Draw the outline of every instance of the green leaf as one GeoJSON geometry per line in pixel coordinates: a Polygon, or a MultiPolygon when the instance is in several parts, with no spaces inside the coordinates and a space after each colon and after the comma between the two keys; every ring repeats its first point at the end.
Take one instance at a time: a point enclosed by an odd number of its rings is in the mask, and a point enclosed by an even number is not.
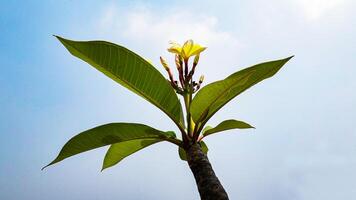
{"type": "Polygon", "coordinates": [[[181,147],[179,147],[178,150],[179,156],[181,160],[186,161],[187,161],[186,154],[185,150],[181,147]]]}
{"type": "Polygon", "coordinates": [[[242,129],[255,128],[249,124],[242,121],[234,120],[227,120],[220,123],[220,124],[213,128],[208,128],[209,126],[205,128],[204,128],[203,132],[203,136],[207,136],[212,134],[215,133],[227,130],[234,129],[242,129]]]}
{"type": "MultiPolygon", "coordinates": [[[[186,151],[183,148],[179,147],[178,151],[180,159],[184,161],[187,161],[186,155],[186,151]]],[[[205,142],[203,141],[201,141],[199,142],[202,148],[203,153],[207,155],[209,149],[208,148],[205,142]]]]}
{"type": "Polygon", "coordinates": [[[184,122],[182,108],[178,98],[174,90],[168,82],[157,69],[156,69],[147,61],[138,55],[124,47],[109,42],[101,41],[73,41],[56,36],[72,55],[78,57],[109,77],[113,80],[142,97],[160,109],[165,113],[180,127],[184,127],[184,122]]]}
{"type": "Polygon", "coordinates": [[[77,154],[108,145],[132,140],[143,139],[158,139],[165,140],[169,141],[178,145],[180,143],[179,140],[175,139],[175,135],[172,135],[172,132],[166,132],[160,131],[148,126],[142,124],[128,123],[112,123],[96,127],[83,132],[77,135],[72,138],[64,145],[59,154],[53,161],[43,168],[51,165],[61,161],[67,158],[77,154]]]}
{"type": "Polygon", "coordinates": [[[111,145],[106,154],[103,163],[102,171],[107,168],[114,166],[126,157],[144,148],[154,144],[163,141],[160,139],[139,139],[135,140],[131,140],[114,144],[111,145]]]}
{"type": "Polygon", "coordinates": [[[214,127],[209,126],[205,126],[203,130],[202,131],[203,133],[213,128],[214,127]]]}
{"type": "Polygon", "coordinates": [[[262,63],[253,66],[242,70],[235,73],[227,77],[226,79],[211,83],[199,90],[195,96],[190,107],[190,111],[194,121],[201,124],[202,126],[222,107],[232,99],[243,92],[247,89],[261,81],[270,77],[277,73],[280,68],[289,60],[293,57],[289,57],[284,59],[262,63]]]}

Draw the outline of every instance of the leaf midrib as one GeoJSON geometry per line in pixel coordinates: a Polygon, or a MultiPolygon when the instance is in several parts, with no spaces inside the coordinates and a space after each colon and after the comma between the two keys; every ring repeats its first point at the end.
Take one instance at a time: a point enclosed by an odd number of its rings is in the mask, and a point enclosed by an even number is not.
{"type": "MultiPolygon", "coordinates": [[[[200,121],[203,115],[203,113],[208,112],[211,105],[212,105],[223,95],[217,95],[217,96],[207,108],[208,109],[204,109],[198,120],[199,121],[200,121]]],[[[222,93],[219,94],[222,94],[226,92],[228,92],[226,91],[232,88],[230,87],[233,87],[236,83],[237,82],[244,78],[245,78],[245,76],[240,79],[233,82],[234,83],[230,85],[232,86],[229,86],[225,91],[224,89],[222,93]]],[[[226,80],[225,78],[224,80],[220,80],[222,81],[226,80]]]]}
{"type": "MultiPolygon", "coordinates": [[[[69,44],[71,47],[89,60],[97,65],[97,67],[101,69],[107,73],[113,76],[113,77],[117,77],[120,81],[122,81],[133,89],[143,97],[146,99],[148,99],[150,101],[166,114],[169,116],[178,127],[182,128],[180,122],[179,123],[175,121],[174,117],[165,111],[155,100],[151,98],[146,96],[145,93],[144,93],[132,86],[132,84],[131,84],[124,79],[121,79],[119,78],[115,75],[111,72],[102,67],[96,62],[91,59],[83,54],[80,50],[72,45],[69,44]]],[[[124,48],[123,48],[127,53],[131,53],[131,52],[124,48]]],[[[111,43],[107,43],[112,45],[114,45],[111,43]]],[[[143,58],[141,59],[144,61],[145,61],[143,58]]],[[[102,41],[98,41],[96,42],[100,42],[102,41]]],[[[67,42],[64,43],[68,44],[67,42]]],[[[139,57],[138,54],[137,56],[139,57]]]]}
{"type": "MultiPolygon", "coordinates": [[[[240,94],[253,85],[257,83],[255,82],[258,82],[258,79],[264,75],[269,74],[272,70],[273,72],[273,69],[269,69],[267,73],[261,74],[263,75],[258,76],[258,78],[250,84],[250,86],[240,92],[236,95],[235,95],[236,97],[239,93],[240,94]]],[[[212,116],[223,106],[229,101],[232,99],[230,98],[226,103],[220,106],[216,109],[215,110],[215,111],[210,114],[210,117],[207,117],[204,121],[203,123],[202,121],[202,126],[206,125],[205,124],[210,118],[212,116]]],[[[286,60],[286,62],[284,62],[280,63],[282,64],[277,65],[278,67],[276,68],[279,68],[284,65],[290,58],[293,58],[291,57],[284,59],[284,61],[286,60]]],[[[208,108],[218,100],[221,95],[219,96],[213,101],[208,108]]],[[[205,111],[210,109],[205,109],[202,113],[207,112],[205,111]]],[[[202,116],[203,115],[200,115],[199,121],[202,116]]],[[[232,86],[228,89],[230,89],[233,85],[230,85],[232,86]]],[[[225,79],[221,81],[227,80],[225,79]]],[[[226,91],[227,90],[223,91],[226,92],[226,91]]],[[[251,73],[254,71],[250,72],[251,73]]],[[[243,78],[245,78],[244,76],[243,78]]],[[[235,82],[234,83],[235,85],[235,82]]]]}

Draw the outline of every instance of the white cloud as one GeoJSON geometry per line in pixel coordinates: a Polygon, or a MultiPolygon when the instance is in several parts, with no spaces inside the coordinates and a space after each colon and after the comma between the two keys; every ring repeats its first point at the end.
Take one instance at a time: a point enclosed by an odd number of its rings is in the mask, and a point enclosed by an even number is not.
{"type": "Polygon", "coordinates": [[[347,4],[348,0],[295,0],[294,3],[302,10],[304,14],[307,19],[312,21],[320,19],[322,17],[331,13],[337,9],[341,8],[347,4]]]}
{"type": "Polygon", "coordinates": [[[109,28],[110,27],[114,26],[114,21],[117,16],[117,10],[116,6],[111,5],[107,7],[106,8],[98,22],[99,26],[99,30],[105,30],[109,28]]]}
{"type": "Polygon", "coordinates": [[[126,33],[129,37],[142,38],[156,41],[175,40],[182,42],[189,38],[193,39],[205,44],[210,45],[221,43],[232,43],[236,44],[236,39],[226,32],[217,30],[217,25],[218,21],[215,17],[200,15],[196,16],[194,13],[186,12],[178,12],[166,15],[163,17],[155,14],[147,10],[143,11],[137,11],[129,14],[128,17],[129,21],[128,25],[128,29],[126,33]]]}
{"type": "Polygon", "coordinates": [[[202,14],[197,14],[189,11],[173,10],[167,10],[158,13],[145,7],[135,8],[125,13],[120,13],[116,6],[110,5],[103,13],[99,22],[100,32],[105,34],[107,39],[107,34],[114,36],[112,40],[122,39],[137,47],[136,51],[150,59],[155,63],[158,63],[158,56],[162,55],[169,57],[168,60],[173,62],[173,59],[166,50],[169,45],[169,41],[174,41],[179,43],[183,43],[188,39],[192,39],[196,42],[208,48],[202,56],[200,64],[204,66],[204,72],[211,75],[208,80],[212,80],[216,78],[224,78],[225,74],[221,71],[217,72],[214,67],[219,64],[227,67],[232,66],[236,61],[236,57],[237,53],[242,46],[238,39],[230,33],[226,31],[219,30],[218,23],[218,18],[202,14]]]}

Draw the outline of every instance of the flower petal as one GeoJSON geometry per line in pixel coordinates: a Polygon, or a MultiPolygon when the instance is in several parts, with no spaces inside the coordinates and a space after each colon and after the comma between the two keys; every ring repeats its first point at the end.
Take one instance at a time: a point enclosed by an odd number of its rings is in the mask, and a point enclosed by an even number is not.
{"type": "Polygon", "coordinates": [[[195,44],[192,49],[190,53],[190,56],[197,55],[199,54],[207,48],[205,47],[203,47],[198,44],[195,44]]]}
{"type": "Polygon", "coordinates": [[[171,47],[167,49],[169,52],[177,54],[181,54],[182,48],[180,44],[174,42],[170,42],[171,46],[171,47]]]}
{"type": "Polygon", "coordinates": [[[193,40],[189,39],[191,40],[187,40],[184,44],[182,48],[182,55],[184,59],[187,59],[192,55],[190,54],[192,49],[194,45],[194,44],[193,40]]]}

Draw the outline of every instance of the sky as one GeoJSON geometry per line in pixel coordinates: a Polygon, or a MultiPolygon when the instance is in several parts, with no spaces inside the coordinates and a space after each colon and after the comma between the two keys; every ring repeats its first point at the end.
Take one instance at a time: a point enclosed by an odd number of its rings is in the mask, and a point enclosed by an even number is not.
{"type": "Polygon", "coordinates": [[[127,47],[151,61],[164,74],[163,68],[159,65],[159,56],[163,56],[173,64],[173,56],[166,51],[170,41],[183,42],[189,38],[208,47],[200,57],[200,63],[196,73],[206,75],[206,84],[223,78],[234,72],[257,63],[296,55],[276,76],[253,87],[229,103],[208,122],[213,126],[226,119],[244,120],[257,128],[253,130],[232,130],[206,138],[206,142],[210,149],[208,155],[216,173],[227,191],[231,199],[252,200],[313,200],[356,199],[356,130],[355,126],[356,112],[356,58],[356,2],[351,0],[292,0],[186,1],[96,1],[92,0],[34,1],[9,1],[1,0],[0,8],[0,199],[12,200],[31,199],[103,200],[120,199],[130,200],[151,199],[199,199],[194,179],[187,165],[179,159],[176,147],[168,143],[160,143],[143,150],[124,160],[116,166],[100,172],[106,147],[74,156],[41,172],[41,168],[53,159],[67,140],[80,132],[99,125],[112,122],[130,122],[143,123],[162,130],[176,130],[173,123],[155,107],[111,80],[85,63],[71,56],[52,35],[56,34],[73,40],[108,40],[127,47]]]}

